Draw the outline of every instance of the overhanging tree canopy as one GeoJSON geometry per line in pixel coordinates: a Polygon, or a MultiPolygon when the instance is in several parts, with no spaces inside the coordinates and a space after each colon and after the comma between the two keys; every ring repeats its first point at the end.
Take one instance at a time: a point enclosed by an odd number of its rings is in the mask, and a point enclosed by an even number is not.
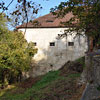
{"type": "Polygon", "coordinates": [[[75,23],[73,29],[71,28],[68,30],[73,31],[77,31],[78,34],[82,33],[80,32],[82,31],[86,32],[85,33],[88,37],[92,37],[96,42],[100,43],[99,39],[100,35],[100,0],[70,0],[66,2],[60,2],[62,3],[58,6],[50,10],[53,11],[53,12],[57,10],[59,10],[55,13],[53,14],[57,14],[57,17],[64,17],[67,13],[72,12],[74,16],[74,17],[70,19],[70,20],[65,23],[62,23],[69,26],[73,26],[73,22],[76,22],[76,25],[75,23]]]}
{"type": "MultiPolygon", "coordinates": [[[[13,26],[16,26],[20,24],[27,23],[31,20],[33,20],[30,18],[34,18],[34,14],[35,16],[42,7],[41,6],[41,5],[36,3],[32,0],[16,0],[16,1],[16,5],[14,11],[13,8],[11,12],[10,10],[10,13],[7,14],[6,12],[7,16],[6,15],[7,19],[12,19],[12,21],[13,21],[15,25],[13,26]]],[[[9,4],[7,5],[5,1],[1,0],[0,3],[0,8],[1,14],[6,13],[4,12],[9,11],[9,7],[14,5],[11,4],[14,2],[15,2],[15,0],[9,0],[9,4]]]]}

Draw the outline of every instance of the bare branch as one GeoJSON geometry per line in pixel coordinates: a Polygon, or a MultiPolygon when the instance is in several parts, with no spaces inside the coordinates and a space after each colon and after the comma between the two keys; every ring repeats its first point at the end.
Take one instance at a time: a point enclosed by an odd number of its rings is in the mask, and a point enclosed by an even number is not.
{"type": "Polygon", "coordinates": [[[6,9],[3,10],[1,14],[5,12],[4,11],[8,9],[8,7],[12,4],[14,0],[11,0],[11,1],[6,8],[6,9]]]}

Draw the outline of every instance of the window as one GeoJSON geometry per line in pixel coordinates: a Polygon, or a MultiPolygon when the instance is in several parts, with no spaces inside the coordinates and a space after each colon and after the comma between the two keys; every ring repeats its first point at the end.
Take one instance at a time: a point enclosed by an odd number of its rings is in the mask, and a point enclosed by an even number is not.
{"type": "Polygon", "coordinates": [[[37,43],[35,42],[33,42],[34,46],[37,46],[37,43]]]}
{"type": "Polygon", "coordinates": [[[52,24],[53,20],[46,20],[46,22],[51,22],[52,24]]]}
{"type": "Polygon", "coordinates": [[[68,46],[74,46],[74,42],[68,42],[68,46]]]}
{"type": "Polygon", "coordinates": [[[50,46],[55,46],[55,42],[50,42],[50,46]]]}

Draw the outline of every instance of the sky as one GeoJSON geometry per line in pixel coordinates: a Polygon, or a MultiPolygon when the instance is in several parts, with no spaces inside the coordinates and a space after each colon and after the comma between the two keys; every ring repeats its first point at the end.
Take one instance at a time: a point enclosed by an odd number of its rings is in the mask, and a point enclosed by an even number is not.
{"type": "MultiPolygon", "coordinates": [[[[39,17],[49,13],[50,12],[50,8],[54,8],[56,6],[60,4],[60,2],[63,2],[67,0],[34,0],[33,1],[37,3],[35,4],[41,4],[41,5],[43,8],[38,12],[37,17],[39,17]]],[[[17,0],[13,0],[15,1],[10,5],[9,10],[10,11],[6,13],[8,13],[13,10],[15,9],[15,7],[17,0]]],[[[7,5],[12,1],[10,0],[1,0],[4,1],[6,4],[7,5]]]]}
{"type": "MultiPolygon", "coordinates": [[[[53,8],[58,5],[61,3],[59,2],[64,2],[66,0],[47,0],[49,1],[43,0],[38,0],[38,1],[38,3],[40,3],[43,8],[39,13],[40,16],[44,15],[49,13],[51,8],[53,8]]],[[[37,0],[34,0],[36,1],[37,1],[37,0]]]]}
{"type": "MultiPolygon", "coordinates": [[[[50,13],[50,9],[56,7],[54,6],[58,6],[61,2],[68,1],[66,0],[32,0],[37,4],[41,4],[42,8],[41,11],[40,9],[37,15],[34,15],[34,18],[38,18],[39,17],[47,14],[50,13]]],[[[10,4],[9,9],[10,10],[6,11],[5,12],[8,16],[10,12],[14,11],[15,7],[17,3],[17,0],[14,0],[12,4],[11,2],[11,6],[10,4]]],[[[8,6],[11,1],[12,0],[1,0],[1,1],[5,2],[6,6],[8,6]]],[[[14,29],[15,28],[10,25],[8,25],[8,27],[11,31],[12,30],[14,29]]],[[[32,20],[32,19],[31,18],[31,20],[32,20]]],[[[33,18],[33,20],[34,20],[34,19],[33,18]]]]}

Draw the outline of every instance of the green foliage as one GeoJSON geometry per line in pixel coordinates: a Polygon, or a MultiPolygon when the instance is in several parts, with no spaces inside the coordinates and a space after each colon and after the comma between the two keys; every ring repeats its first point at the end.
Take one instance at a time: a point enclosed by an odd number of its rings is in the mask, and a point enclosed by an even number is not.
{"type": "Polygon", "coordinates": [[[6,22],[7,24],[7,19],[4,17],[7,15],[3,14],[0,13],[0,35],[4,33],[6,33],[7,29],[7,27],[6,22]]]}
{"type": "Polygon", "coordinates": [[[4,28],[2,29],[6,28],[6,24],[7,20],[5,17],[7,15],[3,14],[0,13],[0,28],[4,28]]]}
{"type": "MultiPolygon", "coordinates": [[[[54,86],[56,85],[54,84],[58,84],[56,83],[60,84],[59,82],[69,81],[72,80],[71,84],[72,83],[74,83],[72,82],[76,80],[75,79],[80,77],[80,73],[73,74],[69,74],[67,77],[61,76],[60,75],[60,71],[51,71],[49,72],[43,76],[42,75],[42,79],[32,86],[32,88],[27,88],[29,89],[24,90],[21,88],[16,88],[18,87],[13,88],[10,90],[5,90],[7,91],[3,90],[6,92],[1,91],[4,93],[1,93],[0,100],[29,100],[31,99],[34,100],[32,99],[37,100],[41,100],[42,97],[43,99],[45,95],[43,94],[48,93],[52,90],[49,89],[54,86]]],[[[59,88],[63,88],[63,84],[62,86],[59,88]]]]}
{"type": "Polygon", "coordinates": [[[0,36],[5,38],[1,38],[0,43],[0,66],[3,68],[11,69],[15,70],[13,69],[18,69],[24,71],[30,64],[31,57],[35,54],[33,53],[36,53],[36,49],[35,51],[34,47],[35,46],[31,47],[30,46],[24,38],[23,34],[22,33],[12,32],[8,32],[8,33],[1,35],[3,36],[0,36]]]}
{"type": "Polygon", "coordinates": [[[74,74],[69,74],[68,77],[73,78],[80,77],[82,75],[80,73],[76,73],[74,74]]]}
{"type": "Polygon", "coordinates": [[[36,83],[34,87],[35,87],[39,90],[41,88],[42,88],[50,83],[55,80],[59,78],[60,77],[59,74],[61,72],[57,71],[51,71],[49,72],[45,75],[43,77],[38,83],[36,83]]]}
{"type": "Polygon", "coordinates": [[[69,29],[66,31],[69,32],[76,31],[77,33],[77,35],[82,35],[81,32],[84,31],[87,36],[90,37],[95,38],[93,39],[97,41],[96,42],[99,40],[100,36],[100,28],[99,30],[100,24],[100,0],[68,0],[67,2],[63,2],[58,6],[51,10],[53,11],[57,10],[59,11],[53,13],[57,15],[57,17],[63,17],[68,13],[72,13],[74,15],[69,21],[62,23],[66,25],[64,26],[69,26],[69,29]]]}
{"type": "Polygon", "coordinates": [[[9,32],[11,31],[4,33],[1,35],[0,36],[0,70],[2,75],[0,76],[6,77],[7,74],[7,78],[9,76],[13,77],[15,75],[16,76],[20,73],[21,75],[21,72],[29,70],[31,61],[31,59],[34,55],[36,53],[37,49],[34,49],[34,47],[32,43],[29,43],[29,45],[25,39],[24,40],[24,35],[22,33],[14,32],[9,32]],[[5,73],[2,73],[3,72],[5,73]],[[13,76],[12,75],[13,73],[13,76]]]}
{"type": "Polygon", "coordinates": [[[1,18],[0,21],[1,25],[0,26],[0,82],[3,83],[7,83],[7,81],[8,81],[12,82],[11,81],[16,79],[17,78],[21,77],[22,72],[27,71],[29,70],[32,58],[37,51],[38,50],[34,48],[34,44],[33,43],[29,43],[24,39],[24,35],[20,32],[16,32],[8,31],[6,27],[6,23],[5,19],[3,15],[1,15],[0,18],[1,18]]]}
{"type": "MultiPolygon", "coordinates": [[[[50,72],[49,72],[43,76],[41,80],[36,83],[32,88],[28,88],[23,94],[17,93],[16,93],[12,95],[13,94],[9,91],[5,94],[4,99],[3,99],[3,97],[0,97],[1,100],[7,99],[5,100],[30,100],[30,97],[34,95],[35,97],[35,99],[36,100],[40,98],[36,96],[38,95],[35,96],[35,94],[36,92],[40,97],[43,92],[42,89],[45,87],[59,78],[60,78],[59,73],[61,72],[57,71],[52,71],[50,72]]],[[[14,91],[16,91],[17,88],[16,87],[14,91]]],[[[21,91],[22,91],[22,89],[18,90],[21,91]]]]}

